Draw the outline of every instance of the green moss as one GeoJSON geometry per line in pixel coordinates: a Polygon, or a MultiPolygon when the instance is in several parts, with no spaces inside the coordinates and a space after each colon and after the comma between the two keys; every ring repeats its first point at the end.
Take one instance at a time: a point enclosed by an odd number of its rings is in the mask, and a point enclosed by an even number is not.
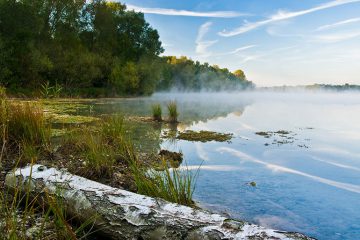
{"type": "Polygon", "coordinates": [[[210,131],[202,131],[198,132],[191,130],[186,130],[188,131],[180,132],[179,132],[176,138],[178,139],[190,141],[195,141],[206,142],[213,141],[222,142],[226,142],[231,140],[233,136],[233,134],[225,133],[221,133],[210,131]]]}

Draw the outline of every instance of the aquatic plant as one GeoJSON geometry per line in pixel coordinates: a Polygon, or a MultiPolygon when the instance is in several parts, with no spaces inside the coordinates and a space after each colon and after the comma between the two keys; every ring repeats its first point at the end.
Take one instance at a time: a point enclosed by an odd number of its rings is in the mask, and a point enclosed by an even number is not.
{"type": "Polygon", "coordinates": [[[162,121],[162,109],[160,104],[154,104],[153,106],[152,104],[152,109],[153,119],[156,121],[162,121]]]}
{"type": "Polygon", "coordinates": [[[167,103],[167,107],[169,115],[169,122],[174,123],[178,122],[178,116],[179,114],[177,109],[177,105],[175,101],[174,101],[167,103]]]}
{"type": "Polygon", "coordinates": [[[46,98],[59,98],[61,93],[63,89],[62,86],[57,83],[53,86],[50,86],[50,85],[49,81],[46,82],[40,85],[40,91],[41,97],[46,98]]]}
{"type": "Polygon", "coordinates": [[[213,141],[224,142],[232,140],[233,134],[227,133],[221,133],[209,131],[202,131],[198,132],[191,130],[186,130],[186,131],[178,133],[177,138],[178,139],[190,141],[197,141],[204,142],[213,141]]]}
{"type": "Polygon", "coordinates": [[[265,137],[265,138],[269,138],[274,134],[272,132],[268,132],[260,131],[261,132],[257,132],[254,134],[265,137]]]}

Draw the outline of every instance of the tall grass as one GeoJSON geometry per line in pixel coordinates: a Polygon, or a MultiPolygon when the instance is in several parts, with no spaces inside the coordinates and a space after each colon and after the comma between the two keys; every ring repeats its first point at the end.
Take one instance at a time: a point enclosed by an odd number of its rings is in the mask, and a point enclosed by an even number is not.
{"type": "Polygon", "coordinates": [[[1,239],[17,240],[28,239],[56,239],[65,240],[69,239],[74,240],[87,237],[91,234],[90,224],[95,220],[95,217],[90,219],[81,224],[75,222],[73,217],[67,216],[65,210],[65,204],[61,196],[61,188],[55,195],[49,195],[46,191],[41,195],[34,195],[31,190],[31,182],[29,180],[23,183],[17,184],[0,192],[0,227],[1,239]]]}
{"type": "Polygon", "coordinates": [[[194,206],[194,203],[192,199],[193,193],[195,189],[196,180],[199,172],[199,170],[194,173],[188,169],[182,170],[174,168],[170,169],[164,159],[163,161],[163,171],[149,170],[141,166],[138,162],[134,161],[130,163],[130,168],[134,177],[135,183],[138,189],[138,193],[153,197],[158,197],[166,200],[172,202],[184,205],[190,206],[194,206]]]}
{"type": "Polygon", "coordinates": [[[122,116],[115,115],[117,116],[108,117],[95,128],[91,127],[85,127],[82,129],[71,133],[64,137],[62,145],[72,145],[84,161],[85,171],[79,172],[75,170],[75,172],[87,177],[103,177],[107,178],[111,177],[114,171],[114,167],[117,163],[121,162],[125,163],[128,158],[136,153],[133,153],[134,149],[129,150],[128,143],[124,126],[124,120],[122,116]]]}
{"type": "Polygon", "coordinates": [[[21,104],[8,104],[8,135],[9,141],[13,141],[18,142],[24,141],[35,145],[48,144],[50,137],[50,125],[46,122],[43,109],[40,105],[32,103],[25,103],[21,104]]]}
{"type": "Polygon", "coordinates": [[[6,98],[6,88],[0,85],[0,99],[2,99],[6,98]]]}
{"type": "Polygon", "coordinates": [[[169,115],[169,121],[173,123],[179,122],[178,121],[178,116],[179,114],[177,109],[177,105],[175,101],[172,101],[168,103],[167,106],[168,111],[169,115]]]}
{"type": "Polygon", "coordinates": [[[153,106],[152,104],[152,109],[153,119],[157,121],[162,121],[162,109],[160,104],[154,104],[153,106]]]}
{"type": "Polygon", "coordinates": [[[43,109],[42,109],[41,105],[34,103],[16,103],[10,102],[5,98],[0,98],[0,132],[1,136],[0,141],[0,146],[1,150],[0,155],[0,160],[2,161],[6,158],[11,161],[14,162],[15,155],[23,155],[27,162],[35,156],[40,149],[45,149],[49,146],[51,134],[50,124],[46,121],[43,109]]]}

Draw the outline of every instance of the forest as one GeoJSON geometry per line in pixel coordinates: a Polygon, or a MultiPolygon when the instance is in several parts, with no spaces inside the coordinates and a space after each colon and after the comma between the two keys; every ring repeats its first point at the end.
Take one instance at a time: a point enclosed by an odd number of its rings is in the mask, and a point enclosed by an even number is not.
{"type": "Polygon", "coordinates": [[[150,95],[158,90],[165,91],[174,89],[185,91],[195,91],[204,90],[212,91],[250,88],[254,85],[247,80],[243,71],[239,70],[233,73],[216,65],[211,66],[207,63],[199,63],[185,57],[161,56],[164,51],[158,32],[147,23],[142,12],[126,11],[126,6],[120,3],[101,0],[86,1],[80,0],[0,0],[0,85],[6,88],[9,94],[15,96],[38,96],[42,97],[61,96],[102,97],[150,95]]]}

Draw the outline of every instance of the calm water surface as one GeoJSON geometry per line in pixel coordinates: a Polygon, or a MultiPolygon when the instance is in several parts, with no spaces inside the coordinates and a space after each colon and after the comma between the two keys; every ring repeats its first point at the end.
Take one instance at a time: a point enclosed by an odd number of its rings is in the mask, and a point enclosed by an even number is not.
{"type": "Polygon", "coordinates": [[[150,98],[115,100],[107,100],[95,103],[95,110],[99,113],[121,113],[143,116],[150,115],[151,103],[160,102],[164,107],[169,100],[177,100],[180,110],[180,123],[176,129],[208,130],[235,134],[231,143],[196,143],[184,141],[162,141],[159,136],[168,127],[149,123],[140,124],[133,129],[137,134],[137,143],[144,148],[181,150],[189,167],[202,165],[194,198],[203,207],[265,226],[288,231],[298,231],[320,239],[360,239],[360,94],[326,93],[240,93],[238,94],[157,94],[150,98]],[[267,138],[256,134],[258,131],[275,132],[284,129],[288,134],[273,134],[267,138]],[[256,182],[256,187],[250,186],[249,182],[256,182]]]}

